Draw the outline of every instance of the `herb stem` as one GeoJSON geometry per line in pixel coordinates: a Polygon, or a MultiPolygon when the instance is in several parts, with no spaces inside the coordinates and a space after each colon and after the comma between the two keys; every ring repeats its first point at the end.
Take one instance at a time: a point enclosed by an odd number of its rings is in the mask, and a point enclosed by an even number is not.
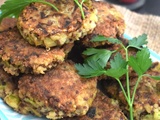
{"type": "Polygon", "coordinates": [[[133,117],[133,104],[129,104],[129,108],[130,116],[130,120],[134,120],[133,117]]]}
{"type": "MultiPolygon", "coordinates": [[[[130,116],[130,120],[133,120],[133,104],[131,99],[130,88],[129,74],[129,66],[127,63],[126,67],[127,71],[126,76],[126,84],[127,88],[128,100],[129,102],[128,103],[129,107],[130,111],[129,109],[130,116]]],[[[128,63],[128,49],[125,49],[126,53],[126,60],[128,63]]]]}
{"type": "MultiPolygon", "coordinates": [[[[126,76],[126,80],[127,92],[127,96],[129,97],[127,97],[130,102],[129,103],[131,102],[130,87],[129,74],[129,65],[127,63],[126,68],[127,71],[126,76]]],[[[124,48],[126,57],[126,62],[130,61],[129,60],[128,49],[128,47],[126,47],[122,44],[120,45],[124,48]]]]}
{"type": "Polygon", "coordinates": [[[82,16],[83,19],[85,19],[85,15],[83,9],[83,3],[86,1],[84,0],[81,1],[83,2],[79,3],[78,0],[74,0],[74,1],[78,6],[80,9],[82,16]]]}
{"type": "Polygon", "coordinates": [[[138,85],[142,77],[143,76],[139,76],[137,81],[136,82],[135,87],[134,85],[134,90],[132,95],[132,99],[131,103],[133,104],[136,92],[138,85]]]}
{"type": "Polygon", "coordinates": [[[128,104],[131,102],[128,100],[128,96],[127,95],[121,82],[119,79],[116,79],[118,82],[124,95],[126,99],[128,104]]]}
{"type": "MultiPolygon", "coordinates": [[[[45,0],[40,0],[42,1],[35,1],[41,3],[48,5],[52,7],[57,11],[59,11],[57,7],[52,4],[52,3],[44,1],[45,0]]],[[[33,0],[33,1],[34,1],[35,0],[33,0]]]]}
{"type": "MultiPolygon", "coordinates": [[[[127,63],[126,68],[127,71],[126,76],[126,80],[127,92],[129,101],[131,101],[130,88],[129,75],[129,65],[127,63]]],[[[128,53],[128,49],[125,48],[126,56],[126,60],[128,63],[129,58],[128,53]]]]}
{"type": "Polygon", "coordinates": [[[146,74],[139,76],[137,81],[135,85],[132,97],[132,99],[131,103],[133,104],[136,92],[137,89],[140,81],[141,81],[142,77],[146,75],[146,74]]]}
{"type": "MultiPolygon", "coordinates": [[[[135,99],[131,99],[134,97],[131,98],[130,90],[130,86],[129,73],[129,66],[127,63],[126,68],[127,72],[126,73],[126,83],[127,91],[127,95],[126,99],[128,103],[129,107],[130,120],[133,120],[133,104],[132,100],[133,100],[135,99]]],[[[124,48],[126,57],[126,62],[130,61],[129,60],[128,47],[126,47],[123,45],[121,46],[124,48]]]]}

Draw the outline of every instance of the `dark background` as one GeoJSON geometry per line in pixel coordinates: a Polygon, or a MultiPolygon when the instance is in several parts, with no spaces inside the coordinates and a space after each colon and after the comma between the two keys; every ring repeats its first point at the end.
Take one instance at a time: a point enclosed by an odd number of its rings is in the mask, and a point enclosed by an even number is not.
{"type": "MultiPolygon", "coordinates": [[[[160,0],[146,0],[145,4],[141,7],[135,10],[131,10],[137,12],[138,13],[147,14],[151,14],[160,16],[160,0]]],[[[120,5],[121,4],[117,3],[117,0],[106,0],[106,1],[115,3],[120,5]]]]}

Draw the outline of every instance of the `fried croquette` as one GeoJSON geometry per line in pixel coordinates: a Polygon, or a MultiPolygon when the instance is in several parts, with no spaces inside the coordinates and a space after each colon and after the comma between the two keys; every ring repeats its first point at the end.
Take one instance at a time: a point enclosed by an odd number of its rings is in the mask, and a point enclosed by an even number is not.
{"type": "Polygon", "coordinates": [[[14,76],[12,76],[8,74],[3,70],[2,65],[0,65],[0,98],[4,98],[6,95],[11,94],[13,89],[15,89],[16,85],[14,84],[17,84],[15,79],[17,78],[14,76]]]}
{"type": "Polygon", "coordinates": [[[119,105],[117,101],[113,99],[112,99],[105,95],[100,91],[98,89],[98,92],[94,101],[93,102],[93,103],[86,115],[81,117],[65,118],[61,120],[127,120],[126,116],[123,113],[119,107],[119,105]]]}
{"type": "Polygon", "coordinates": [[[12,76],[9,74],[7,74],[3,69],[1,64],[0,67],[0,99],[1,97],[4,101],[5,102],[11,107],[16,109],[18,108],[19,98],[17,95],[18,89],[17,84],[18,86],[17,78],[18,80],[18,77],[12,76]]]}
{"type": "Polygon", "coordinates": [[[97,16],[97,10],[92,8],[92,2],[89,0],[84,2],[83,4],[83,8],[85,15],[85,19],[82,19],[82,17],[81,12],[79,8],[73,0],[53,0],[48,2],[50,2],[57,7],[59,11],[57,11],[51,7],[47,5],[39,3],[33,3],[26,7],[21,14],[18,19],[17,25],[23,37],[31,44],[37,46],[43,46],[47,48],[49,48],[55,46],[61,46],[65,44],[65,43],[69,43],[79,39],[79,38],[83,37],[89,33],[91,33],[95,27],[98,19],[97,16]]]}
{"type": "Polygon", "coordinates": [[[125,28],[125,22],[123,18],[123,16],[119,11],[118,12],[114,6],[106,2],[98,1],[94,1],[93,4],[94,8],[96,8],[98,12],[98,20],[97,24],[95,28],[91,34],[89,34],[83,38],[82,39],[84,45],[88,47],[94,47],[101,46],[106,44],[110,44],[107,42],[91,42],[90,40],[97,35],[102,35],[109,38],[114,38],[121,37],[123,35],[125,28]]]}
{"type": "MultiPolygon", "coordinates": [[[[29,110],[28,110],[29,108],[31,112],[30,106],[27,104],[22,102],[19,97],[18,92],[18,83],[19,77],[10,75],[11,74],[6,73],[3,69],[2,65],[0,65],[0,98],[2,98],[5,103],[10,107],[16,111],[22,114],[29,114],[29,110]]],[[[34,110],[31,111],[34,112],[34,110]]]]}
{"type": "MultiPolygon", "coordinates": [[[[121,110],[120,109],[117,100],[112,99],[105,95],[99,90],[92,104],[86,114],[86,115],[81,116],[71,117],[62,118],[62,120],[102,120],[107,118],[109,120],[127,120],[125,116],[121,110]]],[[[1,96],[0,97],[3,98],[6,103],[16,111],[23,114],[28,114],[31,112],[37,115],[38,116],[42,116],[42,115],[37,109],[39,108],[33,108],[37,105],[34,102],[34,100],[29,98],[20,99],[18,92],[18,78],[15,79],[16,82],[13,82],[12,76],[3,71],[1,68],[0,73],[4,75],[5,76],[1,77],[0,82],[3,87],[6,86],[3,90],[1,89],[0,93],[6,93],[1,96]],[[3,86],[2,84],[3,81],[3,86]],[[5,79],[5,83],[4,81],[5,79]]],[[[68,69],[70,70],[69,72],[73,70],[73,68],[71,68],[71,66],[66,65],[61,68],[61,69],[65,71],[68,71],[68,69]]],[[[61,87],[60,90],[56,93],[58,94],[60,93],[64,95],[62,96],[67,96],[59,91],[63,91],[61,87]]],[[[67,92],[68,97],[69,96],[71,95],[70,92],[67,92]]],[[[95,88],[93,88],[94,90],[92,93],[93,95],[95,91],[95,88]]],[[[44,94],[45,91],[46,93],[45,89],[42,89],[44,94]]],[[[37,103],[40,104],[40,103],[42,104],[41,100],[37,103]]],[[[64,86],[66,85],[62,86],[65,91],[66,86],[65,88],[64,86]]],[[[70,96],[73,97],[72,99],[76,98],[74,96],[70,96]]],[[[57,100],[56,98],[56,103],[58,106],[57,100]]],[[[43,109],[45,110],[44,106],[41,110],[43,109]]],[[[35,81],[35,79],[31,79],[34,81],[35,81]]],[[[87,99],[85,96],[84,99],[87,99]]],[[[29,94],[28,92],[25,94],[29,94]]],[[[88,84],[92,83],[90,82],[91,83],[86,83],[88,84]]],[[[72,89],[71,85],[70,88],[72,89]]],[[[52,111],[51,109],[48,110],[52,111]]],[[[20,81],[23,82],[23,81],[24,80],[20,81]]],[[[40,79],[39,83],[41,81],[40,79]]],[[[80,86],[81,87],[85,85],[80,86]]],[[[85,94],[81,95],[84,96],[84,95],[85,94]]],[[[41,98],[43,96],[42,94],[41,98]]],[[[85,106],[84,109],[86,109],[85,106]]],[[[51,91],[54,89],[50,90],[51,91]]],[[[47,97],[46,95],[45,98],[47,97]]],[[[80,98],[79,96],[78,99],[80,98]]],[[[39,104],[38,107],[40,106],[39,104]]]]}
{"type": "Polygon", "coordinates": [[[24,76],[20,78],[18,86],[19,92],[18,91],[19,96],[22,101],[22,103],[30,104],[30,109],[32,113],[33,109],[35,114],[39,116],[45,116],[50,119],[59,119],[65,117],[81,116],[86,114],[92,104],[93,101],[96,95],[97,90],[96,85],[97,87],[97,82],[96,78],[86,79],[80,77],[76,71],[73,63],[71,62],[67,62],[59,65],[55,68],[49,71],[44,75],[24,75],[24,76]]]}
{"type": "MultiPolygon", "coordinates": [[[[156,120],[160,119],[160,91],[159,86],[160,88],[160,82],[152,79],[148,77],[143,77],[139,84],[135,97],[133,106],[134,108],[134,114],[135,120],[156,120]]],[[[121,90],[118,84],[117,83],[105,80],[105,83],[102,83],[106,86],[105,88],[108,94],[110,94],[113,98],[117,98],[122,104],[122,109],[127,112],[128,110],[127,103],[121,90]],[[111,83],[108,83],[109,82],[111,83]]],[[[149,74],[154,75],[159,75],[160,73],[160,65],[159,63],[155,63],[152,68],[148,71],[149,74]]],[[[133,90],[137,80],[137,75],[134,73],[132,73],[130,77],[130,83],[131,93],[133,93],[133,90]]],[[[125,79],[121,79],[125,89],[126,82],[125,79]]],[[[114,81],[113,79],[112,81],[114,81]]]]}
{"type": "Polygon", "coordinates": [[[58,48],[58,47],[53,48],[48,51],[46,49],[38,47],[32,46],[26,41],[23,38],[20,34],[17,28],[12,28],[14,29],[10,29],[7,31],[3,31],[5,32],[0,33],[0,58],[2,61],[4,70],[12,75],[19,75],[19,73],[27,73],[44,74],[45,72],[46,71],[53,67],[54,67],[58,64],[63,62],[65,57],[72,47],[73,46],[72,44],[68,44],[64,46],[58,48]]]}

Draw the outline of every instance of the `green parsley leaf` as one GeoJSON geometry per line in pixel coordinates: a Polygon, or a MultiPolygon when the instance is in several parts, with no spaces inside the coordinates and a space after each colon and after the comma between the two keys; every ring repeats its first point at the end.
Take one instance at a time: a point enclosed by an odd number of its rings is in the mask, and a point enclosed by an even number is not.
{"type": "Polygon", "coordinates": [[[107,39],[105,36],[101,35],[97,35],[95,36],[90,40],[93,42],[97,42],[106,41],[107,39]]]}
{"type": "Polygon", "coordinates": [[[147,44],[147,36],[148,35],[144,34],[140,36],[136,38],[136,37],[130,40],[129,41],[129,46],[127,47],[133,47],[139,49],[141,49],[142,46],[147,44]]]}
{"type": "Polygon", "coordinates": [[[105,73],[105,71],[98,62],[94,61],[95,60],[91,60],[89,61],[85,61],[87,62],[81,65],[82,64],[75,64],[75,68],[78,70],[78,74],[82,76],[83,77],[87,78],[99,76],[105,73]]]}
{"type": "MultiPolygon", "coordinates": [[[[93,48],[87,49],[88,50],[84,52],[84,54],[89,56],[89,57],[83,65],[77,64],[76,67],[80,75],[87,77],[93,77],[103,75],[109,76],[115,78],[118,82],[121,88],[127,102],[129,106],[130,118],[131,119],[133,120],[134,116],[133,115],[133,106],[136,90],[140,80],[142,76],[147,76],[157,80],[160,80],[160,76],[151,76],[147,74],[143,74],[151,67],[152,63],[152,62],[150,58],[150,54],[148,48],[143,46],[144,45],[147,43],[146,40],[146,36],[145,34],[137,38],[132,39],[127,47],[124,46],[123,43],[120,43],[126,54],[125,55],[126,58],[125,61],[120,53],[117,53],[114,58],[110,61],[110,63],[111,68],[107,70],[107,67],[103,68],[99,61],[103,59],[104,56],[100,56],[102,52],[106,53],[102,50],[101,52],[101,49],[99,50],[93,48]],[[130,75],[129,69],[131,66],[138,75],[138,79],[136,82],[136,86],[135,84],[134,89],[133,93],[130,93],[131,89],[130,88],[130,80],[129,73],[130,75]],[[127,48],[131,47],[138,48],[138,51],[136,55],[135,56],[128,54],[130,49],[127,48]],[[123,75],[126,75],[126,91],[120,79],[123,75]],[[97,58],[98,56],[98,60],[97,58]]],[[[91,41],[104,41],[107,39],[103,36],[97,36],[91,41]]],[[[107,59],[110,58],[111,54],[110,54],[107,59]]],[[[112,41],[111,39],[108,41],[112,41]]],[[[118,43],[118,42],[119,41],[115,42],[118,43]]],[[[117,50],[113,51],[116,52],[116,51],[117,50]]]]}
{"type": "Polygon", "coordinates": [[[119,78],[127,72],[126,67],[127,63],[122,57],[120,53],[117,53],[114,58],[115,59],[113,59],[110,61],[111,69],[108,69],[105,74],[111,77],[119,79],[119,78]]]}
{"type": "Polygon", "coordinates": [[[128,64],[136,71],[139,76],[141,76],[143,74],[151,67],[152,63],[152,62],[150,58],[150,54],[148,48],[143,48],[141,51],[137,52],[136,57],[132,56],[129,57],[129,59],[128,64]]]}
{"type": "Polygon", "coordinates": [[[90,40],[93,42],[97,42],[108,41],[114,44],[119,44],[123,43],[119,40],[115,38],[108,38],[102,35],[97,35],[90,40]]]}
{"type": "Polygon", "coordinates": [[[83,52],[83,54],[89,56],[87,59],[88,60],[93,60],[99,63],[99,66],[100,64],[103,69],[106,65],[106,64],[108,61],[110,57],[114,51],[110,51],[105,49],[98,49],[92,48],[88,48],[87,50],[83,52]]]}
{"type": "Polygon", "coordinates": [[[117,53],[114,58],[114,59],[110,61],[111,65],[111,68],[115,69],[122,68],[126,68],[127,62],[123,59],[121,54],[119,53],[117,53]]]}
{"type": "Polygon", "coordinates": [[[1,12],[2,12],[0,15],[0,22],[1,22],[3,18],[8,17],[18,17],[24,8],[31,3],[36,2],[37,2],[49,5],[53,7],[54,9],[58,11],[58,9],[52,4],[44,0],[6,0],[4,4],[0,7],[1,12]]]}
{"type": "Polygon", "coordinates": [[[160,76],[149,76],[152,78],[156,80],[160,80],[160,76]]]}
{"type": "Polygon", "coordinates": [[[118,69],[114,68],[110,68],[112,69],[108,69],[105,73],[105,75],[118,79],[123,75],[126,74],[127,70],[124,68],[116,68],[118,69]]]}

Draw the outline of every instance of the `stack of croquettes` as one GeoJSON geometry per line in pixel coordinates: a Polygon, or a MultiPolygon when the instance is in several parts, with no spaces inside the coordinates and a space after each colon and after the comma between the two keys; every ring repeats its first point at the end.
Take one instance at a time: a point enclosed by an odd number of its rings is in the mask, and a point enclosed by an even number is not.
{"type": "MultiPolygon", "coordinates": [[[[83,3],[83,8],[85,15],[85,19],[82,18],[80,9],[73,0],[48,0],[60,10],[58,12],[51,7],[41,3],[32,3],[25,8],[17,19],[4,19],[1,24],[0,31],[0,91],[0,96],[4,101],[7,104],[16,111],[22,114],[33,114],[38,117],[46,117],[47,119],[78,120],[127,120],[127,114],[126,103],[117,84],[118,83],[110,82],[110,78],[103,78],[103,80],[98,80],[101,79],[97,77],[89,78],[82,78],[77,72],[75,68],[75,63],[81,63],[83,60],[82,51],[89,47],[102,47],[108,49],[115,49],[119,46],[106,42],[98,42],[94,43],[89,40],[96,35],[101,35],[114,38],[122,38],[125,28],[125,24],[122,15],[116,10],[114,6],[104,2],[89,0],[83,3]],[[6,25],[6,21],[12,23],[11,25],[6,25]]],[[[145,77],[141,84],[145,87],[138,88],[140,92],[137,94],[134,106],[135,112],[135,119],[140,120],[138,119],[149,120],[147,117],[153,117],[158,112],[160,112],[160,101],[158,85],[159,87],[160,85],[157,81],[146,80],[145,77]]],[[[149,71],[159,75],[160,69],[156,63],[149,71]]],[[[135,84],[134,80],[137,76],[133,74],[133,85],[135,84]]]]}

